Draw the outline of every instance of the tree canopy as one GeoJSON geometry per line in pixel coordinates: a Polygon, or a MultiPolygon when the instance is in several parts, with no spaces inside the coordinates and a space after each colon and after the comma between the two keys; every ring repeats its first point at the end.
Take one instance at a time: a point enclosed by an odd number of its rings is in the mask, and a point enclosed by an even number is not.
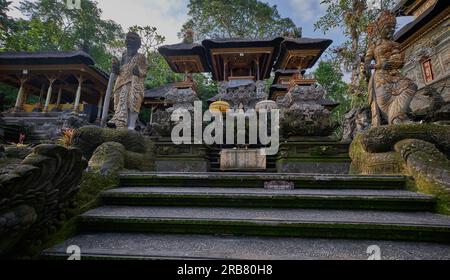
{"type": "Polygon", "coordinates": [[[289,18],[283,18],[279,13],[276,5],[272,6],[257,0],[230,0],[226,1],[220,0],[190,0],[188,7],[188,21],[184,24],[179,36],[181,38],[191,30],[194,32],[196,41],[202,40],[208,38],[267,38],[280,36],[287,33],[299,33],[297,28],[293,21],[289,18]]]}
{"type": "Polygon", "coordinates": [[[9,18],[7,14],[10,9],[11,1],[1,0],[0,1],[0,51],[4,49],[5,42],[7,38],[10,29],[13,22],[11,18],[9,18]]]}
{"type": "Polygon", "coordinates": [[[90,0],[85,0],[81,2],[81,10],[73,9],[69,9],[64,1],[60,0],[25,0],[20,2],[19,9],[25,18],[16,20],[13,26],[13,36],[8,36],[4,47],[8,50],[19,51],[69,51],[79,49],[85,50],[91,54],[102,68],[109,69],[111,55],[108,51],[110,44],[123,36],[123,32],[121,26],[113,21],[101,19],[102,11],[97,7],[97,2],[90,0]]]}
{"type": "Polygon", "coordinates": [[[364,94],[367,88],[365,81],[360,72],[360,67],[361,61],[367,49],[367,25],[376,18],[381,10],[392,8],[397,1],[395,0],[322,0],[320,4],[326,5],[327,9],[325,13],[315,25],[315,28],[322,30],[325,34],[332,29],[337,28],[343,31],[346,39],[343,44],[334,49],[334,58],[340,62],[344,69],[352,72],[350,91],[352,95],[354,106],[358,107],[365,103],[365,99],[361,98],[364,94]]]}

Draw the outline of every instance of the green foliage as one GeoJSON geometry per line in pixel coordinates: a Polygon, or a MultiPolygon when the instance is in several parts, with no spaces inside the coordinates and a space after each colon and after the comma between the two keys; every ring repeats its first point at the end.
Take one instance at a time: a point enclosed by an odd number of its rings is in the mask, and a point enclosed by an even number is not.
{"type": "Polygon", "coordinates": [[[280,36],[286,33],[294,33],[298,31],[293,21],[288,18],[282,18],[278,11],[277,6],[272,6],[257,0],[231,0],[227,1],[219,0],[190,0],[188,7],[188,13],[189,19],[184,25],[178,37],[182,38],[189,30],[193,30],[195,35],[195,40],[202,40],[206,38],[266,38],[280,36]]]}
{"type": "Polygon", "coordinates": [[[113,21],[105,20],[101,19],[102,12],[97,6],[97,2],[90,0],[85,0],[81,2],[82,6],[81,10],[74,9],[70,10],[66,5],[66,1],[58,0],[39,0],[37,1],[25,0],[20,3],[19,10],[25,15],[25,19],[16,20],[11,28],[13,34],[6,39],[5,48],[12,51],[71,51],[77,49],[82,49],[89,52],[97,62],[100,67],[104,69],[110,69],[111,54],[107,51],[111,44],[123,36],[122,27],[113,21]]]}
{"type": "Polygon", "coordinates": [[[98,174],[90,172],[84,172],[80,185],[80,189],[79,193],[75,196],[75,203],[78,209],[82,211],[89,210],[93,204],[95,204],[99,198],[100,192],[116,187],[118,184],[118,178],[116,175],[110,176],[105,176],[98,174]]]}
{"type": "Polygon", "coordinates": [[[14,88],[4,84],[0,84],[0,93],[4,94],[4,98],[1,102],[0,106],[1,106],[0,110],[3,111],[8,109],[14,106],[15,104],[17,93],[17,89],[14,88]]]}
{"type": "MultiPolygon", "coordinates": [[[[339,64],[332,61],[321,61],[317,69],[314,74],[317,81],[327,92],[327,98],[329,98],[340,103],[340,106],[334,110],[332,116],[334,121],[342,125],[346,112],[350,109],[352,105],[352,101],[351,97],[348,92],[348,84],[343,81],[343,75],[339,64]]],[[[338,134],[342,133],[338,130],[338,134]]]]}
{"type": "Polygon", "coordinates": [[[142,40],[142,44],[141,49],[145,52],[143,53],[147,56],[156,50],[156,48],[162,44],[166,39],[166,38],[158,33],[156,27],[148,26],[138,26],[137,25],[130,27],[129,31],[139,34],[142,40]]]}
{"type": "Polygon", "coordinates": [[[395,0],[383,0],[379,1],[369,0],[322,0],[321,4],[327,7],[326,12],[315,25],[315,29],[322,30],[325,34],[331,30],[337,28],[341,30],[347,39],[342,45],[338,46],[334,49],[334,59],[340,63],[346,70],[352,72],[351,84],[349,90],[355,97],[355,104],[359,104],[361,99],[367,90],[362,81],[364,77],[361,73],[360,64],[367,50],[367,27],[370,22],[375,20],[381,10],[392,8],[397,1],[395,0]]]}
{"type": "Polygon", "coordinates": [[[213,97],[218,94],[217,85],[217,83],[211,79],[212,78],[208,75],[200,74],[194,74],[193,77],[197,85],[199,98],[203,101],[205,105],[207,105],[207,101],[213,97]]]}
{"type": "Polygon", "coordinates": [[[8,34],[8,30],[11,23],[11,19],[7,16],[7,12],[9,11],[9,7],[12,2],[4,0],[0,0],[0,51],[3,51],[5,42],[7,38],[8,34]]]}
{"type": "Polygon", "coordinates": [[[183,74],[174,73],[170,68],[163,56],[156,51],[154,51],[148,54],[149,68],[147,78],[145,84],[147,88],[156,88],[164,86],[168,84],[178,82],[183,80],[183,74]]]}

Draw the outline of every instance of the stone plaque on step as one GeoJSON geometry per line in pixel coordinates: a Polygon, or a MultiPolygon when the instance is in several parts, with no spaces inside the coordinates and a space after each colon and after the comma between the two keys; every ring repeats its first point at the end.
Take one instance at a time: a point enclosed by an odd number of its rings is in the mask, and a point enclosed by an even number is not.
{"type": "Polygon", "coordinates": [[[264,182],[264,188],[270,190],[294,190],[295,188],[295,184],[294,182],[282,181],[270,181],[268,182],[264,182]]]}

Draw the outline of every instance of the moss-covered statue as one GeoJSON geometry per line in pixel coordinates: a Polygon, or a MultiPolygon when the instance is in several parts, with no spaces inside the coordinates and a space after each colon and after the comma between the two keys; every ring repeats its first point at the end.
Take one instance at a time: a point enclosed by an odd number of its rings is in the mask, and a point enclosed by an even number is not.
{"type": "Polygon", "coordinates": [[[141,39],[139,35],[133,32],[129,32],[126,37],[126,45],[127,49],[120,62],[116,59],[113,60],[112,71],[118,76],[114,88],[114,108],[115,112],[114,116],[108,124],[108,127],[113,128],[127,128],[131,130],[135,129],[141,107],[144,97],[144,83],[148,69],[146,59],[143,54],[138,53],[138,51],[141,46],[141,39]]]}
{"type": "Polygon", "coordinates": [[[369,97],[372,110],[372,126],[377,127],[386,124],[390,125],[395,124],[408,123],[409,119],[407,114],[410,108],[411,102],[417,91],[417,87],[412,80],[405,77],[401,71],[405,63],[405,56],[401,51],[401,47],[399,43],[393,41],[394,34],[397,22],[395,16],[388,11],[383,11],[375,22],[370,25],[368,31],[370,44],[365,58],[366,74],[370,77],[369,88],[369,97]],[[370,76],[372,70],[375,70],[374,75],[370,76]],[[375,60],[375,64],[371,63],[375,60]]]}

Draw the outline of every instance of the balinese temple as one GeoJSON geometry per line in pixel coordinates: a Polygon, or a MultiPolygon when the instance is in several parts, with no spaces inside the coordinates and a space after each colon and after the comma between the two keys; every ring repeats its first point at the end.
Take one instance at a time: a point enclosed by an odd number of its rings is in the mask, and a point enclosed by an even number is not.
{"type": "Polygon", "coordinates": [[[296,85],[312,85],[316,81],[303,78],[304,71],[313,67],[322,54],[331,44],[332,40],[301,38],[295,39],[280,37],[272,39],[261,40],[229,39],[206,40],[199,44],[180,44],[161,47],[159,51],[166,59],[173,70],[178,73],[211,73],[212,79],[219,83],[219,94],[210,101],[220,107],[224,101],[232,108],[254,108],[257,103],[270,98],[274,100],[285,95],[290,88],[296,85]],[[270,78],[272,71],[276,71],[276,77],[269,97],[265,91],[265,85],[264,81],[270,78]],[[244,94],[238,90],[243,87],[248,87],[244,94]],[[250,92],[254,92],[253,96],[244,96],[250,92]]]}
{"type": "MultiPolygon", "coordinates": [[[[331,118],[331,111],[340,104],[325,98],[325,91],[317,85],[316,81],[305,77],[305,72],[313,67],[327,48],[332,44],[332,40],[320,39],[279,37],[271,39],[214,39],[205,40],[200,44],[180,44],[164,46],[159,49],[173,71],[185,74],[185,81],[172,87],[177,89],[189,87],[195,92],[195,86],[189,79],[190,73],[208,73],[218,86],[218,94],[209,101],[211,110],[224,113],[229,109],[237,110],[260,109],[280,109],[280,129],[284,135],[281,150],[286,151],[275,156],[264,156],[259,153],[259,149],[264,147],[260,142],[247,145],[226,144],[208,146],[206,156],[202,148],[194,145],[184,147],[186,154],[177,154],[172,156],[189,159],[189,167],[187,163],[180,169],[200,172],[211,171],[239,171],[294,172],[322,171],[326,173],[349,172],[348,147],[335,142],[331,135],[335,128],[331,118]],[[315,159],[310,150],[321,149],[326,146],[337,153],[330,156],[329,162],[318,165],[312,163],[315,159]],[[273,77],[275,72],[274,80],[269,91],[267,81],[273,77]]],[[[175,163],[165,155],[159,155],[156,160],[157,169],[161,171],[170,171],[175,163]]],[[[161,140],[156,144],[163,148],[172,145],[161,140]]],[[[168,129],[162,130],[155,120],[157,131],[167,134],[168,129]]],[[[180,93],[179,98],[186,100],[180,93]]],[[[165,95],[172,95],[172,90],[165,95]]],[[[152,99],[148,98],[150,104],[152,99]]]]}
{"type": "Polygon", "coordinates": [[[5,52],[0,54],[0,82],[16,89],[17,93],[14,107],[2,113],[1,124],[0,122],[2,136],[5,140],[14,141],[17,137],[15,128],[23,126],[29,126],[27,137],[35,141],[52,139],[55,135],[48,135],[44,133],[50,125],[54,125],[59,122],[62,115],[73,111],[88,122],[93,123],[100,117],[103,99],[108,83],[109,75],[95,66],[95,61],[87,54],[81,51],[75,52],[5,52]],[[45,134],[40,137],[37,136],[39,130],[45,134]]]}
{"type": "Polygon", "coordinates": [[[445,103],[450,104],[450,91],[449,87],[450,73],[450,3],[448,0],[401,0],[394,10],[399,17],[406,16],[413,17],[412,21],[397,32],[395,36],[395,40],[402,45],[402,50],[405,54],[407,60],[404,69],[404,73],[418,85],[419,91],[412,103],[413,112],[418,115],[431,109],[429,105],[435,103],[436,99],[442,99],[445,103]],[[434,93],[435,97],[429,94],[430,90],[434,93]]]}

